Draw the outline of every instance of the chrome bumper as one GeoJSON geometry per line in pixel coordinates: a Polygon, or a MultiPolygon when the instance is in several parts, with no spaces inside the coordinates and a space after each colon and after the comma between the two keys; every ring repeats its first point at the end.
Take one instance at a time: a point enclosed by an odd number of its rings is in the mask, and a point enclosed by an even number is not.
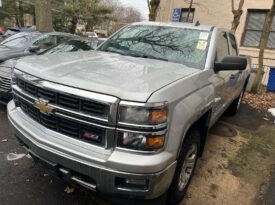
{"type": "Polygon", "coordinates": [[[114,196],[123,196],[127,198],[153,199],[162,195],[169,187],[173,178],[176,166],[176,162],[173,163],[165,169],[159,172],[153,173],[140,174],[128,172],[123,172],[105,167],[94,166],[90,164],[86,164],[61,154],[51,149],[48,149],[44,146],[40,146],[40,144],[35,142],[22,128],[13,115],[9,114],[16,109],[13,101],[8,104],[8,117],[14,134],[28,151],[34,156],[45,162],[53,167],[62,175],[85,187],[99,192],[103,194],[114,196]]]}

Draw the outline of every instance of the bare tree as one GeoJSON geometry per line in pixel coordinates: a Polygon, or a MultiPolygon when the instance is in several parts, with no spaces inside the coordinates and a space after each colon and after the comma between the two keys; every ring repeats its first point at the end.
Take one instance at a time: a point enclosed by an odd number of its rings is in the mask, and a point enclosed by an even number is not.
{"type": "Polygon", "coordinates": [[[117,7],[114,10],[114,16],[113,16],[116,22],[113,23],[111,27],[112,27],[110,31],[108,32],[113,33],[115,32],[129,23],[138,22],[142,20],[142,15],[137,9],[130,7],[115,6],[117,7]]]}
{"type": "Polygon", "coordinates": [[[157,13],[159,8],[160,2],[160,0],[147,0],[149,11],[149,20],[152,21],[156,21],[157,13]]]}
{"type": "Polygon", "coordinates": [[[36,23],[36,27],[38,31],[44,32],[48,32],[53,31],[53,25],[52,14],[51,10],[52,6],[51,4],[52,0],[35,0],[35,7],[36,23]]]}
{"type": "Polygon", "coordinates": [[[260,47],[259,54],[258,68],[255,80],[252,87],[252,91],[253,93],[257,93],[258,92],[258,88],[262,77],[263,68],[264,68],[263,64],[264,58],[264,54],[265,50],[268,40],[271,27],[273,16],[275,12],[275,0],[273,0],[273,3],[271,8],[267,15],[264,25],[263,32],[260,40],[260,44],[259,49],[260,47]]]}
{"type": "Polygon", "coordinates": [[[235,3],[234,1],[236,0],[232,0],[232,4],[231,2],[232,8],[232,12],[234,17],[233,18],[231,29],[233,32],[237,32],[236,31],[240,23],[240,19],[243,13],[243,10],[242,9],[244,4],[244,0],[240,0],[239,3],[239,5],[237,9],[235,9],[235,3]]]}

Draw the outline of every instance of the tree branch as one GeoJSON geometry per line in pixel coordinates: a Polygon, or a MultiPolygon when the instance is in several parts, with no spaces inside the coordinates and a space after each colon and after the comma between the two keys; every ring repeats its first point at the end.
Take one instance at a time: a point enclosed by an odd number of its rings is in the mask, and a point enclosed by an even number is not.
{"type": "Polygon", "coordinates": [[[244,4],[244,0],[240,0],[238,10],[242,10],[244,4]]]}

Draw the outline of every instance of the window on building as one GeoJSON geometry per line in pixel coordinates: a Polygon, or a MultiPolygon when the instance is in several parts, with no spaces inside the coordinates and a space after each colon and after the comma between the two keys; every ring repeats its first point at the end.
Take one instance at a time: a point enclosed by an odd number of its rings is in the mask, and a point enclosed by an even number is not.
{"type": "Polygon", "coordinates": [[[193,23],[195,10],[194,8],[191,8],[189,12],[189,8],[183,8],[181,12],[181,20],[179,21],[184,22],[193,23]],[[189,13],[189,17],[188,19],[188,15],[189,13]]]}
{"type": "MultiPolygon", "coordinates": [[[[268,11],[269,10],[248,10],[248,12],[245,30],[243,35],[242,46],[255,47],[259,47],[260,41],[261,35],[262,37],[263,29],[264,25],[268,11]]],[[[266,47],[269,48],[275,48],[275,16],[273,16],[273,19],[268,41],[266,47]]]]}

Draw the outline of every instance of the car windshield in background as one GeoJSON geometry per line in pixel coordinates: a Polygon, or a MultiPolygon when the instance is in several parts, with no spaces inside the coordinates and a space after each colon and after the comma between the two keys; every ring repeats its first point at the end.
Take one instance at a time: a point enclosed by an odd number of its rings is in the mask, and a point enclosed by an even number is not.
{"type": "Polygon", "coordinates": [[[205,62],[210,34],[208,31],[202,31],[193,29],[159,26],[142,26],[138,25],[134,26],[126,27],[100,46],[98,50],[102,51],[120,53],[118,54],[145,58],[149,58],[179,63],[196,68],[202,69],[205,62]]]}
{"type": "Polygon", "coordinates": [[[9,38],[2,42],[0,45],[3,45],[8,47],[19,48],[23,48],[28,46],[31,42],[31,40],[39,36],[41,34],[30,34],[28,35],[20,36],[17,38],[11,37],[11,39],[9,39],[9,38]]]}
{"type": "Polygon", "coordinates": [[[49,49],[42,53],[40,54],[49,54],[56,53],[67,52],[84,51],[93,50],[96,48],[97,44],[97,42],[93,42],[77,40],[69,40],[71,41],[64,42],[54,47],[49,49]]]}

